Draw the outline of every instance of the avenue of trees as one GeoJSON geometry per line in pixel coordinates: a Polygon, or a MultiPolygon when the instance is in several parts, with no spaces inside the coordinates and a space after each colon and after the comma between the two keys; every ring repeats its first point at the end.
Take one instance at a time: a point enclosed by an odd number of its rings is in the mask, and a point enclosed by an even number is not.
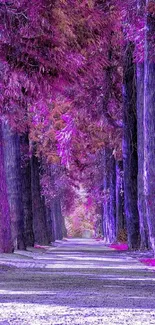
{"type": "Polygon", "coordinates": [[[155,0],[86,0],[82,1],[78,0],[0,0],[0,252],[12,252],[16,249],[24,249],[35,244],[46,245],[67,235],[64,216],[72,212],[78,199],[77,188],[84,187],[87,199],[87,208],[93,211],[97,216],[105,242],[110,243],[127,240],[130,250],[151,249],[155,252],[155,43],[155,0]]]}

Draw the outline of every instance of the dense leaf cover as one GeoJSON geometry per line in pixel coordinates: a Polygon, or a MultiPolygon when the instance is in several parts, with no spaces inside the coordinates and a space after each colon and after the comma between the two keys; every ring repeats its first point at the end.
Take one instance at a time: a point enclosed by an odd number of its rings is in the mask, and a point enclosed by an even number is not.
{"type": "Polygon", "coordinates": [[[0,19],[1,35],[0,42],[1,64],[1,82],[0,105],[2,114],[7,114],[12,126],[20,132],[30,131],[30,139],[37,144],[37,154],[45,159],[47,163],[55,162],[66,165],[68,176],[81,181],[81,172],[88,169],[87,175],[88,179],[92,158],[94,163],[94,154],[105,145],[109,145],[114,148],[116,154],[121,155],[120,145],[122,120],[121,105],[121,85],[122,77],[121,54],[122,39],[121,24],[122,13],[120,9],[120,4],[112,0],[110,6],[108,1],[52,1],[48,0],[30,1],[20,0],[22,1],[0,1],[0,19]]]}

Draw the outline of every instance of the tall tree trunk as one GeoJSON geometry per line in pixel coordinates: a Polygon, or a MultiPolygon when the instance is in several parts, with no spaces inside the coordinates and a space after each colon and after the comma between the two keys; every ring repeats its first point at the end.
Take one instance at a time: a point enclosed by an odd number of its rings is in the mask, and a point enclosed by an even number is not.
{"type": "MultiPolygon", "coordinates": [[[[140,228],[141,244],[140,246],[142,250],[148,249],[150,247],[149,238],[149,233],[146,212],[146,208],[144,192],[144,62],[140,63],[137,63],[136,73],[136,78],[137,100],[137,142],[138,164],[138,180],[137,178],[138,184],[137,182],[138,190],[138,207],[140,224],[140,228]]],[[[145,0],[137,0],[137,14],[141,16],[143,19],[145,8],[145,0]]]]}
{"type": "Polygon", "coordinates": [[[20,148],[20,144],[19,137],[16,133],[12,132],[8,123],[7,120],[3,120],[2,123],[3,145],[4,147],[4,163],[6,174],[7,190],[10,209],[11,219],[11,229],[13,244],[15,249],[25,249],[24,232],[24,218],[22,198],[22,188],[21,171],[20,148]]]}
{"type": "Polygon", "coordinates": [[[41,196],[40,175],[39,168],[40,170],[40,165],[37,157],[33,155],[31,159],[31,183],[32,201],[33,221],[33,228],[35,243],[45,245],[49,244],[46,221],[46,214],[45,201],[43,197],[41,196]]]}
{"type": "Polygon", "coordinates": [[[28,134],[25,134],[20,137],[20,141],[22,157],[22,164],[21,168],[22,178],[22,196],[23,200],[24,220],[24,234],[26,246],[33,246],[34,244],[33,223],[32,202],[31,187],[31,168],[29,154],[29,143],[28,134]]]}
{"type": "Polygon", "coordinates": [[[143,122],[144,116],[144,64],[142,63],[138,63],[137,66],[137,141],[138,163],[138,196],[138,206],[140,225],[141,247],[142,250],[148,249],[150,247],[149,240],[149,233],[147,219],[146,212],[146,208],[144,192],[144,126],[143,122]]]}
{"type": "MultiPolygon", "coordinates": [[[[145,51],[145,60],[144,83],[144,189],[145,193],[146,213],[148,223],[149,231],[149,235],[152,248],[155,255],[155,69],[154,46],[154,39],[151,38],[155,33],[155,20],[154,16],[149,13],[146,19],[146,28],[145,51]]],[[[151,3],[147,0],[147,4],[151,3]]]]}
{"type": "Polygon", "coordinates": [[[14,249],[12,240],[11,235],[11,218],[9,205],[7,193],[6,177],[4,163],[3,145],[2,136],[2,125],[0,120],[0,253],[9,253],[13,252],[14,249]]]}
{"type": "Polygon", "coordinates": [[[52,226],[53,240],[61,240],[63,237],[63,227],[64,227],[63,223],[63,219],[61,209],[61,204],[60,199],[59,197],[55,197],[52,201],[51,206],[51,212],[52,226]]]}
{"type": "Polygon", "coordinates": [[[108,225],[109,221],[109,180],[107,170],[107,157],[108,153],[106,147],[103,151],[103,191],[104,195],[103,204],[102,224],[103,234],[104,240],[106,243],[110,243],[109,238],[109,229],[108,225]]]}
{"type": "Polygon", "coordinates": [[[126,220],[127,228],[129,249],[138,249],[140,244],[139,231],[139,218],[137,204],[137,175],[138,171],[137,154],[137,131],[136,108],[136,87],[135,82],[136,78],[135,69],[135,65],[133,61],[133,44],[129,43],[126,46],[124,68],[124,123],[123,146],[123,154],[124,176],[124,189],[125,211],[126,220]]]}
{"type": "Polygon", "coordinates": [[[103,207],[102,226],[104,239],[106,243],[111,243],[115,241],[116,237],[116,231],[115,218],[116,210],[115,203],[116,205],[115,188],[115,180],[116,182],[115,175],[115,163],[113,155],[112,157],[112,152],[110,149],[106,148],[103,151],[103,186],[104,196],[103,207]]]}
{"type": "Polygon", "coordinates": [[[51,209],[52,208],[46,207],[46,224],[47,230],[48,242],[50,243],[54,241],[53,235],[52,224],[52,216],[51,209]]]}
{"type": "Polygon", "coordinates": [[[58,225],[59,232],[58,230],[58,235],[60,240],[63,239],[64,222],[63,215],[62,216],[61,202],[60,197],[57,197],[56,208],[56,213],[59,227],[58,225]]]}
{"type": "Polygon", "coordinates": [[[111,154],[109,164],[109,168],[110,188],[109,192],[110,196],[109,217],[110,217],[111,227],[111,242],[114,242],[116,239],[116,162],[111,150],[111,154]]]}
{"type": "MultiPolygon", "coordinates": [[[[124,186],[123,181],[124,183],[123,176],[123,161],[116,161],[116,237],[119,242],[122,236],[126,237],[125,236],[126,226],[124,212],[124,186]]],[[[125,237],[124,240],[126,239],[125,237]]]]}
{"type": "MultiPolygon", "coordinates": [[[[61,240],[63,237],[67,235],[67,230],[66,232],[64,217],[62,214],[61,203],[61,199],[58,193],[51,201],[50,209],[51,211],[52,230],[52,237],[53,241],[57,240],[61,240]]],[[[59,173],[59,166],[56,164],[52,164],[49,169],[49,173],[52,186],[53,184],[53,188],[55,191],[55,183],[57,172],[58,171],[59,173]]]]}
{"type": "MultiPolygon", "coordinates": [[[[62,208],[61,210],[62,220],[62,233],[63,237],[67,237],[67,230],[65,222],[65,220],[64,216],[62,212],[62,208]]],[[[60,203],[61,205],[61,201],[60,199],[60,203]]]]}

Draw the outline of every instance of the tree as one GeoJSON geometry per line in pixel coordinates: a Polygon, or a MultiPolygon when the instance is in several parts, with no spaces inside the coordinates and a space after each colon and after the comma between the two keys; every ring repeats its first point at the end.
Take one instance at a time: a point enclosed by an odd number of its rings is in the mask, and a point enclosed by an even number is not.
{"type": "Polygon", "coordinates": [[[118,160],[117,162],[116,160],[116,237],[118,241],[123,237],[126,240],[125,236],[127,231],[126,226],[125,216],[124,205],[124,179],[123,162],[122,160],[118,160]]]}
{"type": "Polygon", "coordinates": [[[6,176],[7,192],[7,196],[9,204],[10,209],[11,221],[11,229],[13,244],[15,249],[25,249],[24,228],[24,215],[22,199],[22,184],[21,171],[20,142],[18,134],[11,131],[8,121],[3,119],[2,122],[2,138],[3,144],[4,160],[4,164],[6,176]]]}
{"type": "MultiPolygon", "coordinates": [[[[138,189],[138,207],[140,223],[141,246],[141,249],[147,249],[150,247],[149,238],[149,233],[146,212],[145,196],[144,189],[144,177],[145,172],[144,167],[144,56],[145,54],[144,43],[142,43],[141,48],[142,46],[142,56],[141,61],[137,60],[137,65],[136,69],[137,73],[136,78],[137,100],[137,142],[138,164],[138,177],[137,181],[138,181],[137,185],[138,189]]],[[[145,6],[145,1],[142,0],[137,2],[137,6],[138,10],[137,12],[137,16],[142,22],[144,18],[145,6]]],[[[145,37],[144,33],[143,37],[145,37]]],[[[142,37],[143,42],[144,42],[143,38],[142,37]]]]}
{"type": "Polygon", "coordinates": [[[14,249],[11,234],[11,219],[9,205],[7,194],[7,190],[6,179],[4,163],[3,144],[2,137],[2,125],[0,121],[0,180],[1,178],[0,187],[0,252],[3,253],[9,253],[13,252],[14,249]]]}
{"type": "Polygon", "coordinates": [[[154,74],[155,74],[154,51],[154,47],[153,36],[155,32],[155,23],[154,14],[155,10],[154,1],[148,1],[147,6],[148,11],[146,18],[146,38],[145,57],[144,80],[144,116],[143,116],[144,134],[144,190],[146,209],[146,213],[149,231],[149,239],[151,243],[152,248],[155,255],[155,235],[154,204],[155,187],[154,185],[155,173],[154,169],[155,155],[155,128],[154,115],[155,111],[154,102],[155,91],[154,93],[155,81],[154,74]]]}
{"type": "Polygon", "coordinates": [[[37,157],[34,155],[32,155],[31,160],[31,183],[32,201],[33,221],[33,227],[34,237],[35,243],[45,245],[49,244],[49,240],[47,231],[46,218],[46,211],[44,198],[41,195],[40,175],[39,171],[40,167],[40,164],[37,157]]]}
{"type": "Polygon", "coordinates": [[[26,247],[29,246],[33,246],[34,244],[33,223],[32,200],[31,183],[31,166],[29,148],[29,140],[28,133],[20,136],[20,140],[21,158],[21,166],[22,186],[22,199],[24,214],[24,235],[26,247]]]}
{"type": "Polygon", "coordinates": [[[137,131],[136,108],[136,96],[135,73],[135,65],[133,61],[133,45],[131,42],[126,44],[126,48],[124,76],[124,124],[123,147],[123,153],[124,175],[124,199],[126,220],[127,226],[128,236],[128,240],[130,249],[135,249],[139,248],[140,241],[139,234],[139,218],[137,204],[137,174],[138,170],[137,151],[137,131]]]}

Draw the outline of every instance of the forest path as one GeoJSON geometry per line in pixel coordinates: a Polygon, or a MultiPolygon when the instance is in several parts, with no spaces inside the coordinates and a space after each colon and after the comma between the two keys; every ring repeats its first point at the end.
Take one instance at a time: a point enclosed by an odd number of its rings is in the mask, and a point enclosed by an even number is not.
{"type": "Polygon", "coordinates": [[[43,249],[30,249],[25,252],[18,251],[14,254],[0,254],[0,325],[98,325],[125,325],[141,324],[146,325],[155,324],[155,273],[142,264],[136,259],[132,257],[130,253],[113,250],[94,240],[84,239],[70,239],[65,241],[57,242],[55,247],[51,247],[43,249]]]}

